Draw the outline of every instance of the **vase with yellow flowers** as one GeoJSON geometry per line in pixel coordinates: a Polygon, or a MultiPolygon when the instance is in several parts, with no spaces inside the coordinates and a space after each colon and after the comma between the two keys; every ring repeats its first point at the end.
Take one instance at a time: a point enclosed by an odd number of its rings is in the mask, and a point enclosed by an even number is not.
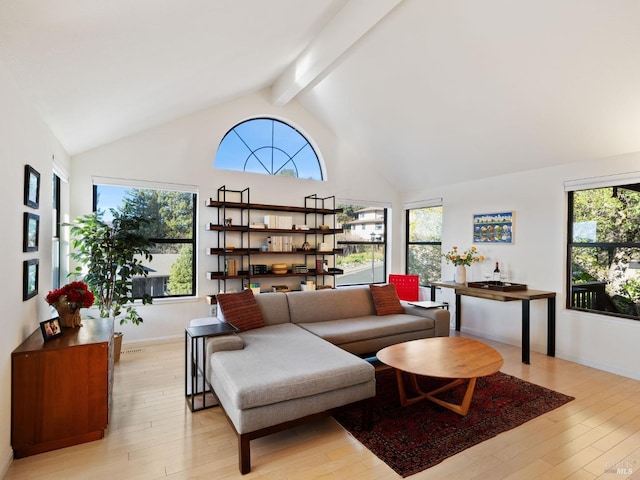
{"type": "Polygon", "coordinates": [[[458,246],[453,246],[451,250],[443,255],[447,263],[452,263],[456,268],[454,279],[455,283],[462,284],[466,284],[466,267],[470,266],[474,263],[480,262],[484,260],[484,256],[479,254],[476,247],[471,247],[463,252],[459,251],[458,246]]]}

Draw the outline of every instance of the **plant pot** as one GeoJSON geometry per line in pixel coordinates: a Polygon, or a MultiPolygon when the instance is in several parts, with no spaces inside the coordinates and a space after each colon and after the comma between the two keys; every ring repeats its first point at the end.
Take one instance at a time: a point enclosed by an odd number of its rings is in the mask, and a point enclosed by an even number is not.
{"type": "Polygon", "coordinates": [[[123,333],[121,332],[114,332],[113,342],[114,344],[113,349],[114,347],[114,362],[118,362],[119,361],[122,348],[123,333]]]}

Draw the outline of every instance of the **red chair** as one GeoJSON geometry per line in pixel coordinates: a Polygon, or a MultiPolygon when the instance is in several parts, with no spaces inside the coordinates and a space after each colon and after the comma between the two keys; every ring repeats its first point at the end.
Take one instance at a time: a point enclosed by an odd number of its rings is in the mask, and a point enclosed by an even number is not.
{"type": "Polygon", "coordinates": [[[412,275],[390,274],[389,277],[389,283],[394,284],[397,292],[399,300],[414,301],[419,301],[419,275],[412,275]]]}

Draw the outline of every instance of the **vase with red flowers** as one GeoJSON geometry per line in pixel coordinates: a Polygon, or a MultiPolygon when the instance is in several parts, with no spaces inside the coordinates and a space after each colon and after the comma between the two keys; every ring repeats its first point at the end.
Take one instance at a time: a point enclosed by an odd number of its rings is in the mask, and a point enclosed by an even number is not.
{"type": "Polygon", "coordinates": [[[79,281],[74,281],[58,289],[49,292],[45,300],[56,309],[60,318],[60,325],[63,327],[78,327],[82,326],[81,322],[80,311],[81,308],[87,308],[92,306],[95,298],[93,293],[89,289],[86,283],[79,281]]]}

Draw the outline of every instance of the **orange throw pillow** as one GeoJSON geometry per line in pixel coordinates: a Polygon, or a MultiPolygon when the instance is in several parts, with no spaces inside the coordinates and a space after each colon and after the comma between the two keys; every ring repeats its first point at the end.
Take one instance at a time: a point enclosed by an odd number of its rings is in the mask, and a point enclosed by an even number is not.
{"type": "Polygon", "coordinates": [[[237,293],[217,294],[217,300],[226,321],[242,331],[263,327],[264,321],[259,307],[256,301],[253,292],[249,289],[237,293]]]}
{"type": "Polygon", "coordinates": [[[401,304],[394,284],[387,284],[382,286],[374,285],[369,285],[377,315],[379,316],[393,314],[400,314],[405,312],[401,304]]]}

